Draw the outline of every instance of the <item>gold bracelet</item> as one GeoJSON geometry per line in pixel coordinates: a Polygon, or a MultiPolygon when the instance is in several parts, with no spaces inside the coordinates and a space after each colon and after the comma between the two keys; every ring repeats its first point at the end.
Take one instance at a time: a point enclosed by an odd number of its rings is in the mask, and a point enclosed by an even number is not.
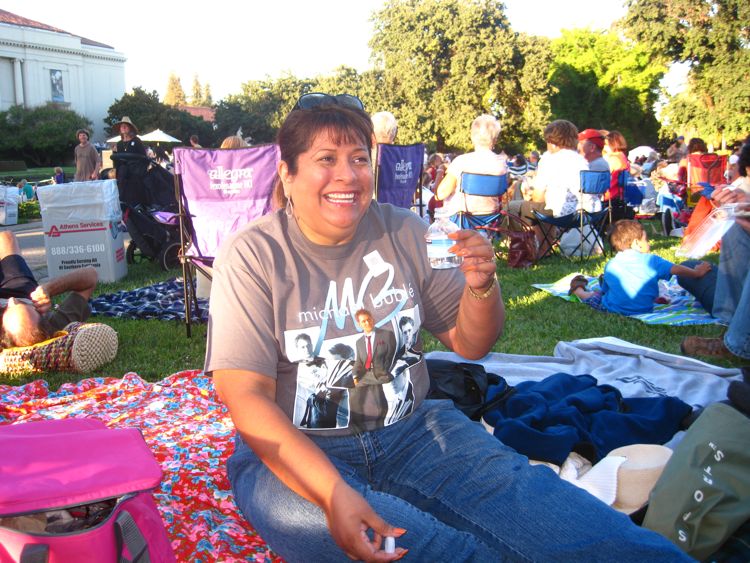
{"type": "Polygon", "coordinates": [[[483,300],[489,297],[493,291],[496,286],[499,286],[498,281],[496,273],[494,278],[488,289],[483,292],[478,294],[469,286],[467,286],[470,294],[473,298],[479,300],[483,300]]]}

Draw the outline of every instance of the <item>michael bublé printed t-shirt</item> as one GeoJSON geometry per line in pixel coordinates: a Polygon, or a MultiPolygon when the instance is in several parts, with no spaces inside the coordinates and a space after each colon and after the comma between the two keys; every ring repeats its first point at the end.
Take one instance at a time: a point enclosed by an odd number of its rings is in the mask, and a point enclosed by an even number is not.
{"type": "Polygon", "coordinates": [[[276,402],[295,425],[304,431],[346,434],[376,429],[395,422],[411,413],[427,394],[429,382],[419,338],[420,327],[437,334],[453,327],[465,281],[460,269],[432,270],[427,260],[424,236],[426,224],[410,211],[372,202],[350,243],[331,247],[312,244],[301,232],[295,220],[281,210],[256,221],[224,243],[215,262],[210,307],[210,327],[205,370],[236,369],[256,372],[277,379],[276,402]],[[372,354],[381,360],[386,354],[385,366],[391,377],[376,379],[365,374],[355,387],[353,374],[356,363],[363,364],[367,348],[354,314],[360,308],[368,309],[375,321],[372,354]]]}

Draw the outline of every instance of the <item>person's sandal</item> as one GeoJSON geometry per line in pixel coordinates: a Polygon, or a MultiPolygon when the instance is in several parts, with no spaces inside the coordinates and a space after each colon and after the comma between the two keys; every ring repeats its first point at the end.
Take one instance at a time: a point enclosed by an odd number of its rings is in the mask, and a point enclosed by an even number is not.
{"type": "Polygon", "coordinates": [[[570,288],[567,295],[573,295],[575,291],[580,288],[585,290],[588,284],[588,280],[585,276],[581,275],[577,275],[570,281],[570,288]]]}

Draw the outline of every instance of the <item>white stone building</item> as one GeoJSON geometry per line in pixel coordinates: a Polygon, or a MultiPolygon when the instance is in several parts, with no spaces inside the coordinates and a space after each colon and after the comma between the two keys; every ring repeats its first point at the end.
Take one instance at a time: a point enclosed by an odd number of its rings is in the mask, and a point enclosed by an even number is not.
{"type": "Polygon", "coordinates": [[[102,141],[106,138],[103,119],[107,116],[108,108],[125,93],[125,56],[111,47],[17,15],[0,9],[0,111],[4,111],[15,105],[34,107],[53,102],[87,117],[93,124],[92,141],[102,141]]]}

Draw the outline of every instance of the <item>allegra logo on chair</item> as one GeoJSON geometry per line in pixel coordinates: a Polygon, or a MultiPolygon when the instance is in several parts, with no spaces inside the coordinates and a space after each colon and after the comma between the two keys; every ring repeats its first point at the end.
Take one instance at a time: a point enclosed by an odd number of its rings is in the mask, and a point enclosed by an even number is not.
{"type": "Polygon", "coordinates": [[[210,186],[210,190],[220,190],[226,193],[239,193],[240,189],[253,189],[253,168],[238,168],[234,169],[230,168],[226,169],[221,165],[216,168],[210,169],[207,172],[208,176],[211,181],[210,186]]]}
{"type": "Polygon", "coordinates": [[[405,183],[413,177],[413,173],[412,162],[403,160],[396,162],[395,166],[394,181],[402,183],[405,183]]]}

